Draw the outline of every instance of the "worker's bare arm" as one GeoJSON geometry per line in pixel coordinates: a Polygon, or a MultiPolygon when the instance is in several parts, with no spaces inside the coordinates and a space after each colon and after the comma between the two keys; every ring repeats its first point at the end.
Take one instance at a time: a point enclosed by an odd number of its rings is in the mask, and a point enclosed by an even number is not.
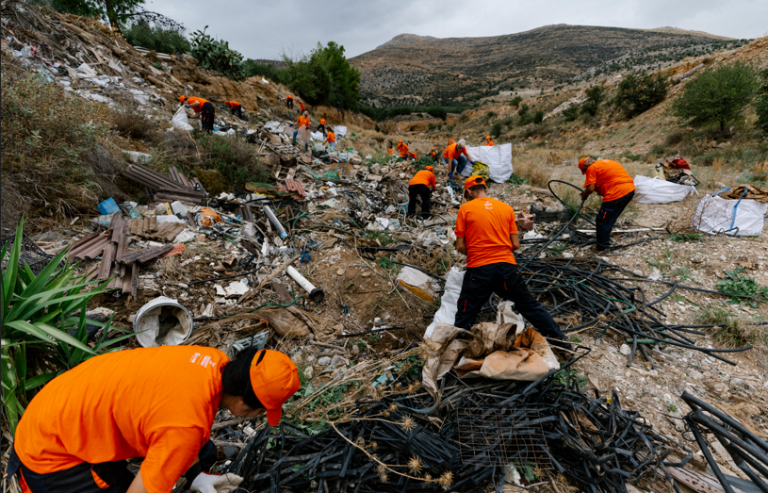
{"type": "Polygon", "coordinates": [[[466,247],[465,238],[457,238],[455,244],[456,249],[461,253],[466,255],[467,251],[466,247]]]}
{"type": "Polygon", "coordinates": [[[126,493],[148,493],[148,491],[145,487],[143,481],[141,477],[141,472],[139,472],[134,479],[128,489],[126,493]]]}
{"type": "Polygon", "coordinates": [[[519,249],[520,248],[520,244],[519,235],[517,234],[510,234],[510,239],[512,243],[512,250],[515,251],[519,249]]]}
{"type": "Polygon", "coordinates": [[[581,196],[582,200],[586,200],[595,190],[596,186],[595,184],[590,184],[581,194],[581,196]]]}

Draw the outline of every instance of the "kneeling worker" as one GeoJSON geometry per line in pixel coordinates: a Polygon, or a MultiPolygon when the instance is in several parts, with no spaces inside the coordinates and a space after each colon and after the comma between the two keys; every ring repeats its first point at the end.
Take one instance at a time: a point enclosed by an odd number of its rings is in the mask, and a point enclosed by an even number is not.
{"type": "Polygon", "coordinates": [[[22,491],[36,493],[170,493],[181,476],[185,475],[192,491],[213,492],[220,486],[228,492],[243,479],[234,475],[214,476],[201,472],[216,462],[216,448],[210,440],[211,428],[218,409],[228,409],[234,416],[258,418],[266,414],[269,426],[276,426],[281,419],[282,405],[301,387],[297,368],[285,354],[271,350],[245,349],[231,362],[223,352],[213,348],[197,346],[162,346],[119,351],[97,356],[53,379],[31,401],[18,425],[7,471],[10,477],[21,471],[22,491]],[[127,459],[144,457],[136,477],[129,471],[127,459]]]}
{"type": "Polygon", "coordinates": [[[588,156],[580,158],[578,166],[582,173],[586,175],[585,188],[581,195],[582,200],[586,200],[595,190],[604,199],[596,217],[596,251],[604,251],[610,247],[610,235],[615,222],[634,196],[635,186],[633,180],[623,167],[617,161],[602,159],[597,161],[588,156]]]}
{"type": "Polygon", "coordinates": [[[520,245],[514,209],[504,202],[488,197],[485,180],[480,176],[474,175],[465,180],[464,189],[465,202],[459,209],[455,231],[457,239],[455,245],[458,251],[467,255],[467,267],[458,301],[454,326],[470,330],[480,311],[494,292],[502,298],[514,302],[516,310],[532,324],[536,330],[549,339],[550,344],[567,349],[571,347],[558,325],[544,307],[530,294],[518,269],[513,251],[519,249],[520,245]]]}
{"type": "Polygon", "coordinates": [[[194,110],[194,114],[192,118],[201,118],[201,129],[210,134],[213,130],[214,125],[215,109],[214,105],[205,99],[194,97],[181,96],[179,99],[181,105],[186,105],[194,110]]]}
{"type": "Polygon", "coordinates": [[[229,107],[232,116],[237,116],[242,119],[243,118],[242,107],[239,102],[231,101],[225,101],[225,106],[229,107]]]}
{"type": "Polygon", "coordinates": [[[463,171],[464,167],[469,163],[474,165],[474,161],[469,156],[464,139],[461,139],[456,143],[449,145],[445,152],[446,161],[450,164],[449,178],[454,179],[453,174],[455,170],[459,175],[463,171]]]}
{"type": "Polygon", "coordinates": [[[422,203],[421,210],[421,217],[427,219],[430,214],[430,202],[431,192],[436,188],[436,179],[433,172],[434,168],[431,166],[426,166],[425,169],[417,172],[409,183],[409,194],[408,215],[411,216],[415,215],[416,199],[420,195],[422,203]]]}

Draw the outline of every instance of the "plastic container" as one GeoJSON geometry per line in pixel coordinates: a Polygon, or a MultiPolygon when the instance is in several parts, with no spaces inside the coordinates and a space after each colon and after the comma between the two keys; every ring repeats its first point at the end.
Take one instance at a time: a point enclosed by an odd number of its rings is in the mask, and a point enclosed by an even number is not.
{"type": "Polygon", "coordinates": [[[407,214],[408,211],[409,201],[407,201],[398,205],[398,209],[399,213],[406,214],[407,214]]]}
{"type": "Polygon", "coordinates": [[[185,341],[191,334],[193,326],[193,318],[190,312],[175,300],[165,297],[159,297],[143,305],[136,314],[133,325],[137,341],[142,347],[156,347],[164,345],[178,345],[185,341]]]}
{"type": "Polygon", "coordinates": [[[101,215],[110,215],[116,212],[119,212],[120,210],[117,204],[114,199],[110,197],[98,204],[98,209],[101,215]]]}

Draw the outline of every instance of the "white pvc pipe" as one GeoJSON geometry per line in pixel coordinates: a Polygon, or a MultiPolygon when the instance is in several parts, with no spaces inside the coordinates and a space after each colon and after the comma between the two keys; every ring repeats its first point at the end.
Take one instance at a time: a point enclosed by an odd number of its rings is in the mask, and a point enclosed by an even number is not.
{"type": "Polygon", "coordinates": [[[317,288],[309,281],[298,272],[293,266],[289,266],[286,270],[290,277],[296,281],[304,290],[308,292],[312,301],[318,302],[322,301],[324,297],[324,293],[322,289],[317,288]]]}

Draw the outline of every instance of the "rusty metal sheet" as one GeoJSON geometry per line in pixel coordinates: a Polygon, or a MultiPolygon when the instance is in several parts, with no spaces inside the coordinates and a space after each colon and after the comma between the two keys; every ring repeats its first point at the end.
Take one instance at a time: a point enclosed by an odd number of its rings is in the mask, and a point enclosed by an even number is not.
{"type": "Polygon", "coordinates": [[[96,237],[101,233],[98,232],[94,232],[92,233],[87,235],[80,239],[75,242],[69,247],[71,252],[75,251],[78,247],[86,243],[96,237]]]}
{"type": "Polygon", "coordinates": [[[102,259],[98,271],[97,279],[108,279],[110,271],[112,266],[112,262],[114,258],[115,248],[113,244],[108,242],[105,246],[103,250],[102,259]]]}
{"type": "Polygon", "coordinates": [[[174,248],[174,245],[165,245],[163,246],[146,248],[137,252],[133,252],[116,259],[117,262],[123,264],[127,264],[135,262],[140,262],[144,263],[157,258],[161,256],[174,248]]]}
{"type": "Polygon", "coordinates": [[[83,259],[93,259],[99,256],[102,252],[107,243],[109,243],[109,238],[105,235],[101,235],[89,242],[81,246],[77,251],[70,254],[70,259],[74,258],[83,259]]]}

